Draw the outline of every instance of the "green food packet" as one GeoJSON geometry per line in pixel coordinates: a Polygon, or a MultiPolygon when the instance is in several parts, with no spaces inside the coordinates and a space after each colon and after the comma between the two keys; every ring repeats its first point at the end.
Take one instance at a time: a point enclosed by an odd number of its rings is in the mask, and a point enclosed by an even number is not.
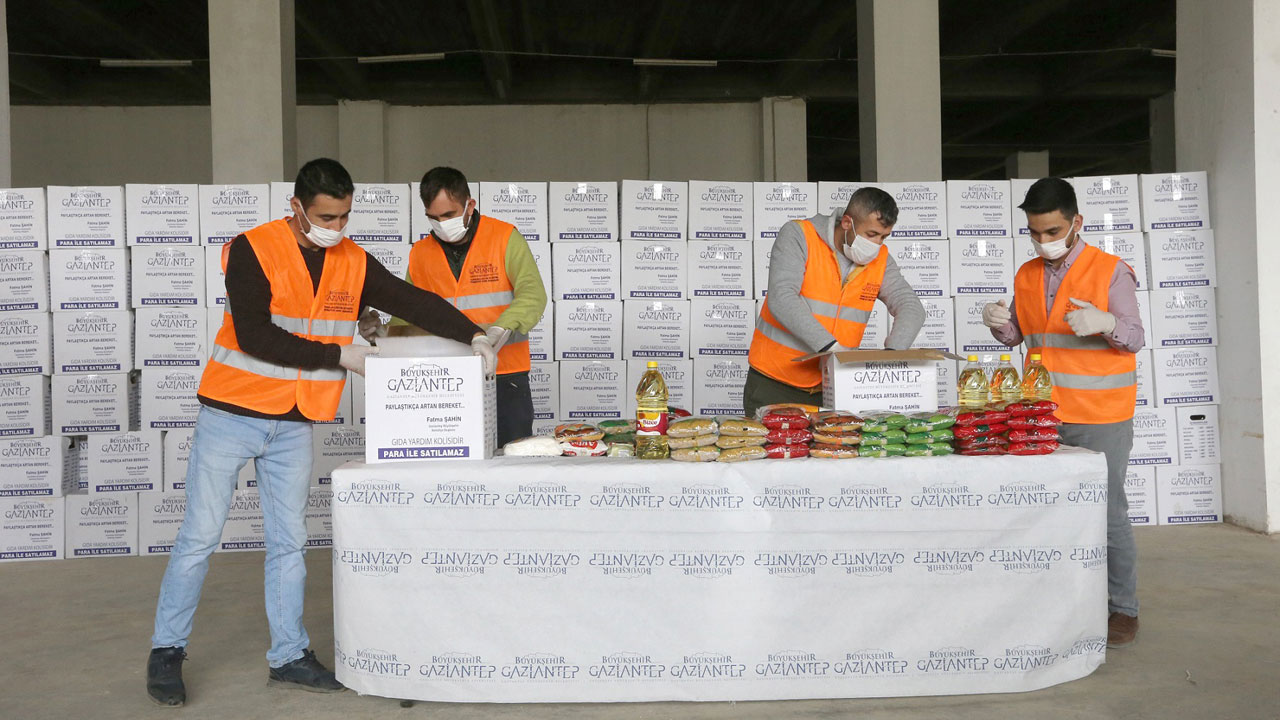
{"type": "Polygon", "coordinates": [[[632,420],[605,420],[598,423],[597,426],[605,435],[611,435],[635,432],[635,422],[632,420]]]}
{"type": "Polygon", "coordinates": [[[892,444],[892,443],[883,447],[885,449],[890,457],[906,455],[907,447],[905,444],[892,444]]]}
{"type": "Polygon", "coordinates": [[[860,447],[865,448],[883,446],[888,444],[888,440],[882,432],[863,432],[860,447]]]}
{"type": "Polygon", "coordinates": [[[890,444],[902,444],[906,442],[906,434],[903,430],[897,429],[891,429],[884,432],[884,435],[890,444]]]}
{"type": "Polygon", "coordinates": [[[928,446],[934,456],[947,455],[951,455],[955,453],[954,447],[950,443],[944,442],[938,442],[932,443],[928,446]]]}
{"type": "Polygon", "coordinates": [[[635,440],[635,432],[621,432],[616,434],[606,434],[602,441],[609,444],[615,443],[634,444],[635,440]]]}

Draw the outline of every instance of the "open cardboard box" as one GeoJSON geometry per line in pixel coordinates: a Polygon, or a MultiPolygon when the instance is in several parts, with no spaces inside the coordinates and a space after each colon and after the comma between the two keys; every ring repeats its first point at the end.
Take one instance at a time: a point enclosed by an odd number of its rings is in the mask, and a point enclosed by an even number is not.
{"type": "Polygon", "coordinates": [[[937,362],[964,359],[952,353],[936,349],[912,349],[908,350],[855,350],[817,353],[796,359],[802,361],[820,357],[823,375],[823,405],[848,411],[887,410],[905,412],[937,410],[937,362]]]}

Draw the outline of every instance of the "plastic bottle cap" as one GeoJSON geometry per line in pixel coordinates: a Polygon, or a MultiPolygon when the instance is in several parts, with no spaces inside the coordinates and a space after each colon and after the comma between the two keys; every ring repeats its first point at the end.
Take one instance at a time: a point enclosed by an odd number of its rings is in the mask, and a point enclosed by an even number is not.
{"type": "Polygon", "coordinates": [[[1011,361],[1011,356],[1008,354],[1003,354],[999,357],[1002,362],[1007,362],[1011,361]]]}
{"type": "Polygon", "coordinates": [[[978,360],[978,356],[976,355],[968,355],[967,360],[969,362],[977,362],[978,360]]]}
{"type": "Polygon", "coordinates": [[[658,362],[656,361],[651,360],[647,362],[647,368],[651,369],[655,369],[658,368],[658,362]]]}
{"type": "Polygon", "coordinates": [[[1041,355],[1038,353],[1032,353],[1029,357],[1029,359],[1033,361],[1037,361],[1041,360],[1041,355]]]}

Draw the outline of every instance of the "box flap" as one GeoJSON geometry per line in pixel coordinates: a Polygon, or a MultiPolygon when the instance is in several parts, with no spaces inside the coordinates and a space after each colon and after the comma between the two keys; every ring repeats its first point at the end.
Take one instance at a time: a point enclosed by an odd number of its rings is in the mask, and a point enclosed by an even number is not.
{"type": "Polygon", "coordinates": [[[851,350],[834,353],[827,351],[812,354],[793,360],[799,362],[833,354],[843,363],[862,362],[906,361],[939,360],[947,359],[958,360],[966,359],[949,351],[927,348],[905,350],[851,350]]]}

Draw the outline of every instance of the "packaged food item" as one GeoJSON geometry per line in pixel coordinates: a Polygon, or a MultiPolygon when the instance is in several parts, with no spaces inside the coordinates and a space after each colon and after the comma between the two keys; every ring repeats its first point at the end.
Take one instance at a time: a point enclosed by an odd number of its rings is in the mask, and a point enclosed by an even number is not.
{"type": "Polygon", "coordinates": [[[991,425],[976,425],[962,426],[958,425],[953,428],[954,435],[957,440],[962,440],[1001,434],[1009,430],[1008,425],[1001,423],[991,425]]]}
{"type": "Polygon", "coordinates": [[[929,444],[908,445],[906,450],[903,456],[910,457],[919,457],[949,455],[954,454],[954,450],[950,444],[946,443],[933,443],[929,444]]]}
{"type": "Polygon", "coordinates": [[[868,432],[864,430],[862,433],[861,442],[861,446],[884,446],[890,444],[905,444],[906,438],[906,433],[901,430],[889,430],[881,432],[868,432]]]}
{"type": "Polygon", "coordinates": [[[715,434],[708,434],[691,437],[668,438],[668,445],[671,450],[710,446],[715,445],[719,436],[715,434]]]}
{"type": "Polygon", "coordinates": [[[605,435],[601,440],[607,444],[618,443],[623,443],[634,444],[635,440],[635,432],[625,432],[627,433],[611,434],[605,435]]]}
{"type": "Polygon", "coordinates": [[[799,429],[809,427],[810,423],[808,413],[798,407],[771,405],[760,408],[757,412],[757,419],[766,427],[770,429],[799,429]]]}
{"type": "Polygon", "coordinates": [[[812,457],[828,459],[842,459],[855,458],[859,457],[860,451],[858,447],[854,446],[823,444],[813,444],[809,449],[809,455],[812,457]]]}
{"type": "Polygon", "coordinates": [[[766,437],[760,436],[732,436],[722,435],[716,441],[717,448],[725,449],[747,447],[762,447],[768,442],[766,437]]]}
{"type": "Polygon", "coordinates": [[[856,414],[843,411],[823,411],[812,414],[811,418],[812,426],[815,430],[863,430],[864,420],[856,414]]]}
{"type": "Polygon", "coordinates": [[[859,447],[859,457],[881,458],[902,456],[906,454],[908,445],[903,444],[890,444],[881,446],[868,448],[864,447],[859,447]]]}
{"type": "Polygon", "coordinates": [[[675,418],[684,418],[691,417],[691,412],[685,409],[676,407],[670,407],[668,412],[670,417],[675,418]]]}
{"type": "Polygon", "coordinates": [[[955,439],[953,430],[949,428],[945,428],[924,432],[910,433],[905,436],[905,443],[909,445],[920,445],[934,443],[948,443],[955,439]]]}
{"type": "Polygon", "coordinates": [[[719,462],[734,462],[764,459],[767,455],[765,448],[760,446],[752,447],[740,447],[722,450],[718,458],[719,462]]]}
{"type": "Polygon", "coordinates": [[[675,449],[671,449],[670,458],[673,460],[685,462],[712,462],[717,460],[720,455],[720,450],[712,445],[707,447],[702,447],[675,449]]]}
{"type": "Polygon", "coordinates": [[[1007,450],[1009,455],[1041,455],[1050,454],[1058,449],[1059,443],[1055,441],[1047,441],[1045,442],[1015,442],[1010,444],[1007,450]]]}
{"type": "Polygon", "coordinates": [[[997,423],[1003,423],[1010,417],[1010,413],[1003,409],[990,407],[986,408],[949,408],[947,413],[953,413],[955,418],[955,426],[987,425],[997,423]]]}
{"type": "Polygon", "coordinates": [[[958,454],[966,456],[995,456],[1008,454],[1010,448],[1006,445],[995,445],[997,446],[979,447],[968,449],[959,449],[958,454]]]}
{"type": "Polygon", "coordinates": [[[950,414],[939,412],[920,412],[909,415],[909,421],[901,428],[908,434],[926,432],[952,427],[956,422],[956,418],[950,414]]]}
{"type": "Polygon", "coordinates": [[[772,444],[764,447],[768,458],[775,459],[786,459],[807,457],[809,454],[809,446],[802,444],[772,444]]]}
{"type": "Polygon", "coordinates": [[[776,411],[784,409],[793,409],[798,410],[807,416],[819,412],[821,408],[814,405],[799,403],[777,403],[758,407],[754,414],[754,419],[762,421],[769,414],[776,411]]]}
{"type": "Polygon", "coordinates": [[[1029,442],[1033,443],[1035,442],[1058,441],[1060,438],[1056,427],[1049,427],[1047,428],[1015,429],[1008,430],[1008,438],[1011,444],[1029,442]]]}
{"type": "Polygon", "coordinates": [[[668,438],[683,438],[701,435],[716,434],[718,426],[715,420],[708,418],[696,417],[689,417],[672,422],[668,425],[667,434],[668,438]]]}
{"type": "Polygon", "coordinates": [[[905,414],[897,412],[879,410],[881,411],[865,411],[860,413],[864,420],[864,430],[869,429],[869,425],[884,429],[879,431],[894,429],[900,429],[909,422],[910,418],[905,414]]]}
{"type": "Polygon", "coordinates": [[[864,434],[858,430],[829,430],[827,431],[817,431],[813,433],[813,438],[815,442],[823,444],[836,445],[857,445],[861,444],[864,434]]]}
{"type": "Polygon", "coordinates": [[[600,421],[597,426],[606,436],[627,433],[634,433],[636,429],[636,425],[635,420],[618,419],[600,421]]]}
{"type": "Polygon", "coordinates": [[[768,433],[768,428],[759,422],[745,418],[720,418],[719,423],[721,435],[736,436],[765,437],[768,433]]]}
{"type": "Polygon", "coordinates": [[[604,432],[592,425],[580,423],[559,424],[555,429],[554,434],[556,439],[563,442],[582,441],[600,441],[604,436],[604,432]]]}
{"type": "Polygon", "coordinates": [[[613,442],[615,443],[608,443],[608,449],[606,453],[608,457],[635,457],[635,452],[634,445],[630,443],[613,442]]]}
{"type": "Polygon", "coordinates": [[[607,453],[609,446],[601,440],[577,440],[560,442],[561,454],[565,456],[575,457],[596,456],[602,456],[607,453]]]}
{"type": "Polygon", "coordinates": [[[1043,415],[1049,414],[1055,412],[1059,407],[1056,402],[1049,400],[1021,400],[1006,404],[1004,409],[1009,412],[1010,416],[1019,417],[1043,415]]]}
{"type": "Polygon", "coordinates": [[[1015,416],[1010,418],[1006,424],[1012,429],[1017,429],[1022,430],[1034,428],[1055,428],[1061,425],[1062,421],[1052,414],[1044,414],[1046,415],[1028,416],[1015,416]]]}
{"type": "Polygon", "coordinates": [[[1002,435],[996,435],[962,440],[957,440],[955,444],[958,449],[974,449],[999,446],[1000,447],[1006,447],[1010,444],[1008,438],[1002,435]]]}
{"type": "Polygon", "coordinates": [[[794,445],[807,444],[813,440],[813,433],[807,428],[800,428],[782,429],[770,429],[766,439],[769,444],[779,444],[794,445]]]}
{"type": "Polygon", "coordinates": [[[542,457],[562,455],[561,443],[554,438],[547,436],[533,436],[519,439],[509,442],[503,447],[503,454],[510,457],[523,456],[538,456],[542,457]]]}

